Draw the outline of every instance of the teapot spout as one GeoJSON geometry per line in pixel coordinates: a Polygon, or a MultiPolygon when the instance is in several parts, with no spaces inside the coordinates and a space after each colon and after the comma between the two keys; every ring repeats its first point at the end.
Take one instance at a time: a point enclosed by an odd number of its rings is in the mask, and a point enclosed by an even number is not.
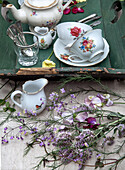
{"type": "Polygon", "coordinates": [[[14,5],[10,4],[9,3],[6,7],[8,10],[9,8],[12,14],[15,19],[21,21],[23,23],[27,23],[27,19],[25,11],[22,9],[16,9],[16,7],[14,5]]]}

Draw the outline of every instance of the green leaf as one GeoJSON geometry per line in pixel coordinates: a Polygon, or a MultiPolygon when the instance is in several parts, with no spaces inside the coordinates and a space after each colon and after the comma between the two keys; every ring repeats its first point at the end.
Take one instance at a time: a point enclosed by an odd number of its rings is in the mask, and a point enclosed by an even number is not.
{"type": "Polygon", "coordinates": [[[10,103],[8,102],[6,102],[6,107],[9,108],[10,107],[10,103]]]}
{"type": "Polygon", "coordinates": [[[4,99],[0,99],[0,105],[4,105],[6,103],[4,99]]]}
{"type": "Polygon", "coordinates": [[[8,108],[11,113],[16,111],[16,109],[10,107],[8,108]]]}
{"type": "Polygon", "coordinates": [[[99,166],[100,168],[104,167],[103,161],[102,163],[100,160],[100,159],[96,161],[95,165],[95,169],[97,169],[99,166]]]}
{"type": "Polygon", "coordinates": [[[2,2],[4,1],[0,0],[0,4],[4,3],[2,2]]]}
{"type": "Polygon", "coordinates": [[[95,163],[95,169],[97,169],[99,167],[97,163],[95,163]]]}
{"type": "Polygon", "coordinates": [[[6,107],[3,108],[4,112],[5,112],[9,109],[6,107]]]}
{"type": "Polygon", "coordinates": [[[76,113],[74,113],[73,116],[74,120],[76,117],[76,113]]]}
{"type": "Polygon", "coordinates": [[[104,166],[103,162],[100,162],[99,165],[100,168],[104,167],[104,166]]]}

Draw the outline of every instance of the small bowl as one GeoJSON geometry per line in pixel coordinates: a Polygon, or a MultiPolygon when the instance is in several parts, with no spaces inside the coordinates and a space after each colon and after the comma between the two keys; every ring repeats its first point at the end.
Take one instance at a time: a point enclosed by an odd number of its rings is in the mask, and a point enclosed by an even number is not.
{"type": "Polygon", "coordinates": [[[77,22],[63,22],[65,23],[61,23],[56,26],[57,30],[57,34],[59,38],[64,45],[66,45],[73,42],[77,38],[82,34],[87,31],[92,30],[92,27],[86,24],[77,22]]]}

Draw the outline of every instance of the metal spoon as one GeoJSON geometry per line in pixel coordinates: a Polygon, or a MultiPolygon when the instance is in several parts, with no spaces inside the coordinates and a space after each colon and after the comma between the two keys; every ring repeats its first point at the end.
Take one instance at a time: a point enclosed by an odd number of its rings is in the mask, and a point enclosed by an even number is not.
{"type": "Polygon", "coordinates": [[[84,23],[91,19],[92,19],[98,15],[96,14],[92,14],[76,22],[82,23],[80,22],[83,22],[84,23]]]}
{"type": "Polygon", "coordinates": [[[88,19],[85,19],[86,18],[82,19],[82,20],[78,21],[79,23],[87,23],[91,21],[94,21],[100,19],[102,16],[95,16],[95,17],[92,17],[88,19]],[[85,19],[85,20],[84,20],[85,19]]]}
{"type": "Polygon", "coordinates": [[[22,40],[24,44],[24,45],[28,45],[27,44],[23,31],[22,25],[20,21],[17,21],[14,26],[15,26],[19,33],[22,40]]]}
{"type": "MultiPolygon", "coordinates": [[[[25,37],[22,31],[23,31],[23,30],[20,23],[18,21],[16,24],[12,24],[7,30],[7,35],[13,40],[15,44],[24,45],[22,46],[27,46],[27,44],[25,38],[25,37]]],[[[22,49],[21,51],[23,55],[27,56],[32,57],[34,54],[31,48],[25,48],[27,49],[22,49]]]]}

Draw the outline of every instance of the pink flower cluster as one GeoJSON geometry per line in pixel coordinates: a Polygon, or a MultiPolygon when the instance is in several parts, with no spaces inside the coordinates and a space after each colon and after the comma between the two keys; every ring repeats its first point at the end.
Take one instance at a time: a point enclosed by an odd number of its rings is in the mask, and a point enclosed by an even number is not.
{"type": "Polygon", "coordinates": [[[89,97],[85,98],[85,101],[84,101],[87,106],[94,109],[98,109],[104,106],[104,105],[108,107],[109,106],[113,105],[113,101],[110,99],[110,95],[108,94],[98,94],[95,96],[87,96],[89,97]]]}
{"type": "Polygon", "coordinates": [[[72,11],[73,14],[80,13],[84,13],[84,9],[73,5],[76,5],[77,3],[77,1],[72,1],[69,6],[70,7],[67,7],[63,12],[66,16],[68,14],[72,11]],[[70,8],[73,6],[74,6],[72,9],[70,8]]]}

